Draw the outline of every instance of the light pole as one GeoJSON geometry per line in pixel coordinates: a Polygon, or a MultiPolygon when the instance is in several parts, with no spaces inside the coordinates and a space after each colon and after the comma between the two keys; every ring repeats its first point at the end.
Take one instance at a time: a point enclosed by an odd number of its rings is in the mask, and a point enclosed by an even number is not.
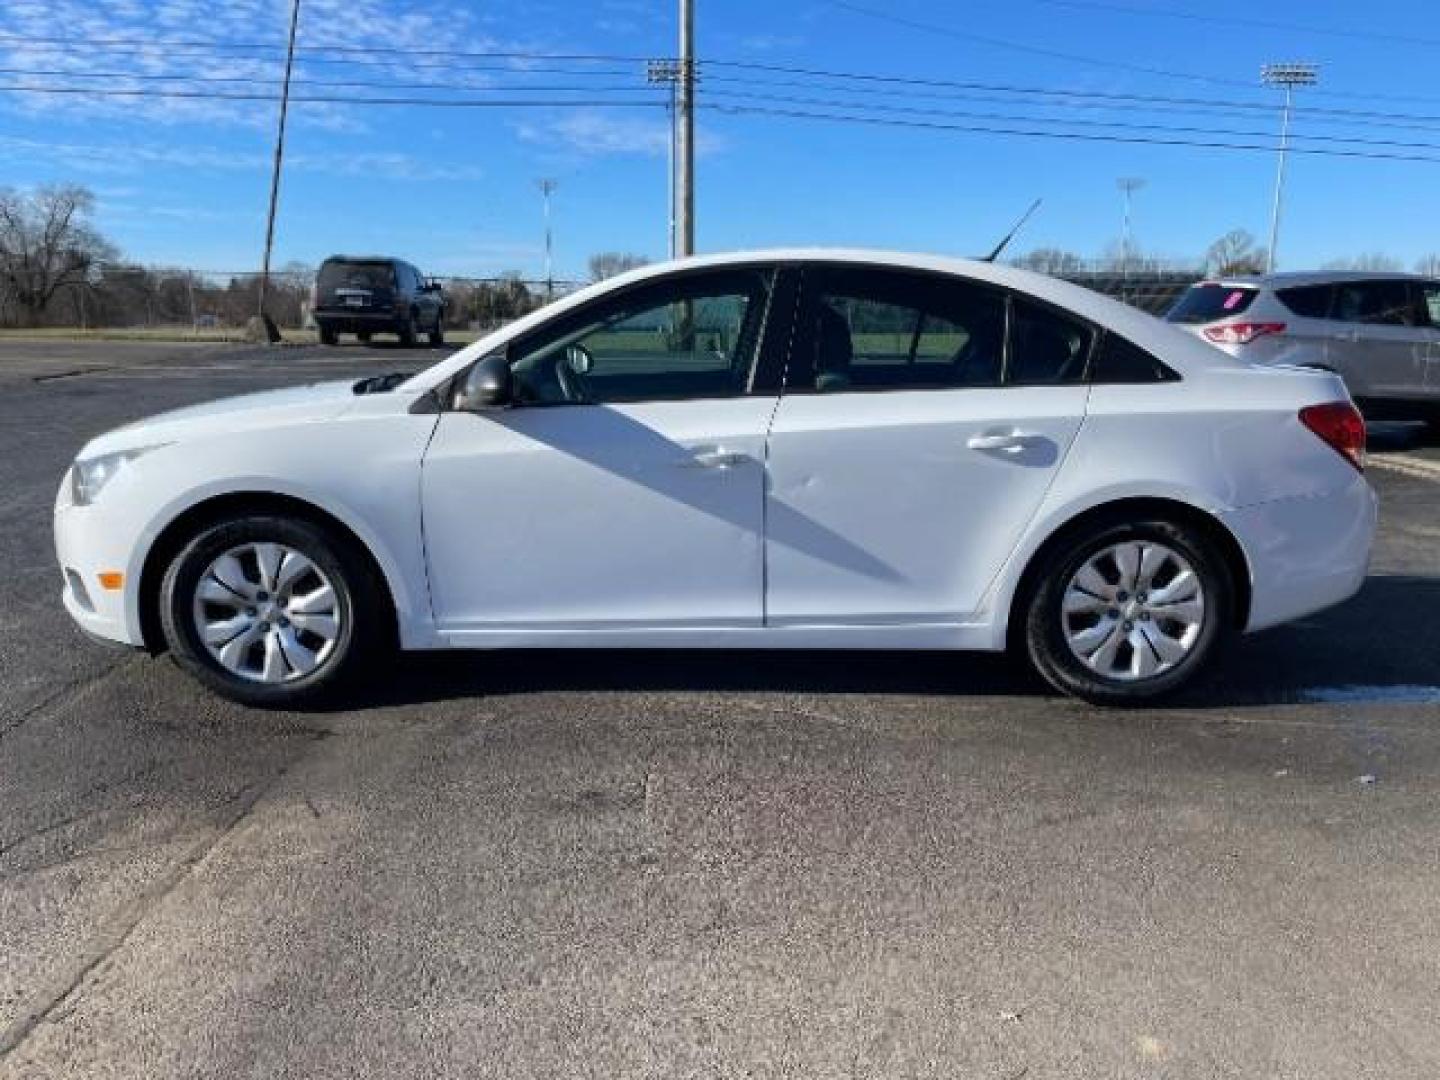
{"type": "Polygon", "coordinates": [[[1132,204],[1134,193],[1143,187],[1146,182],[1142,177],[1123,177],[1116,180],[1117,187],[1123,194],[1122,238],[1121,243],[1121,268],[1123,281],[1127,284],[1132,251],[1132,204]]]}
{"type": "Polygon", "coordinates": [[[1267,255],[1267,274],[1275,269],[1282,205],[1294,88],[1298,86],[1314,86],[1318,80],[1318,65],[1314,63],[1292,62],[1262,65],[1261,73],[1264,85],[1284,87],[1284,99],[1281,134],[1278,150],[1278,163],[1273,202],[1269,249],[1267,255]]]}
{"type": "Polygon", "coordinates": [[[547,302],[553,299],[554,288],[553,269],[553,247],[551,217],[551,196],[559,184],[555,179],[545,178],[537,181],[537,185],[542,194],[544,209],[545,278],[547,302]]]}

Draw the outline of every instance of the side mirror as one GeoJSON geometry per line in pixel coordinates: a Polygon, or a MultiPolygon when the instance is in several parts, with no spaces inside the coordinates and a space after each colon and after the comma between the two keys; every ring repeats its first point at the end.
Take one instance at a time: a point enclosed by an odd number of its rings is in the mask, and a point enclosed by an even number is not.
{"type": "Polygon", "coordinates": [[[513,378],[507,357],[503,353],[482,358],[467,373],[456,396],[455,407],[463,411],[478,411],[501,408],[513,403],[513,378]]]}

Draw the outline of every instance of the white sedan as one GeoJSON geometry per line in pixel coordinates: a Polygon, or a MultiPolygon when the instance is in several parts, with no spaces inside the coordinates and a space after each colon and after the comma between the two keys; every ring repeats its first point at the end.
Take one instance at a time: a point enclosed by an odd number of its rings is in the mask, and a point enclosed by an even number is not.
{"type": "Polygon", "coordinates": [[[937,649],[1022,650],[1057,689],[1102,704],[1152,700],[1194,680],[1228,637],[1299,617],[1352,596],[1364,578],[1376,520],[1376,499],[1362,475],[1364,427],[1339,378],[1325,371],[1252,367],[1152,318],[1073,285],[1005,266],[928,257],[857,252],[790,250],[699,258],[635,271],[557,302],[404,381],[377,379],[267,392],[170,413],[105,434],[86,445],[61,485],[54,522],[67,610],[91,634],[170,655],[208,687],[247,704],[283,706],[312,701],[361,676],[381,650],[528,647],[937,649]]]}

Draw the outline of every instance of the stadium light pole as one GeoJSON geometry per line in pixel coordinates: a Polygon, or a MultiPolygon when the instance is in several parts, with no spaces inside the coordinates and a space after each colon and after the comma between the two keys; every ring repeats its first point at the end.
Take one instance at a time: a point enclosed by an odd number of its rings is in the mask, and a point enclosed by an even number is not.
{"type": "Polygon", "coordinates": [[[300,0],[292,0],[286,58],[284,70],[270,190],[264,251],[258,293],[258,315],[271,342],[279,341],[279,336],[266,316],[265,307],[268,288],[283,155],[288,106],[300,5],[300,0]]]}
{"type": "Polygon", "coordinates": [[[1138,177],[1123,177],[1116,180],[1117,187],[1123,194],[1123,207],[1121,253],[1121,269],[1123,282],[1127,284],[1131,259],[1132,243],[1132,205],[1134,193],[1145,186],[1146,180],[1138,177]]]}
{"type": "Polygon", "coordinates": [[[1265,63],[1260,71],[1264,85],[1282,87],[1284,91],[1281,134],[1278,149],[1278,161],[1273,200],[1269,248],[1267,254],[1267,273],[1274,272],[1279,235],[1294,89],[1298,86],[1314,86],[1318,81],[1318,64],[1305,62],[1265,63]]]}
{"type": "Polygon", "coordinates": [[[537,181],[537,185],[542,194],[544,210],[545,277],[547,301],[552,300],[554,293],[553,254],[553,241],[551,211],[551,196],[559,184],[555,179],[545,178],[537,181]]]}

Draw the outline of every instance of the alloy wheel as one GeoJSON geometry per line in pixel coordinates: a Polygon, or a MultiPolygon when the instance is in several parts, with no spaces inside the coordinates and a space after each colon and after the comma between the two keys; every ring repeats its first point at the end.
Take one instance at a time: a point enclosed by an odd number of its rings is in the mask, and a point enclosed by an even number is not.
{"type": "Polygon", "coordinates": [[[1144,539],[1111,545],[1090,556],[1075,572],[1064,593],[1061,608],[1062,631],[1072,653],[1091,670],[1108,679],[1133,682],[1152,678],[1173,668],[1189,656],[1202,632],[1206,615],[1205,591],[1201,578],[1187,558],[1166,544],[1144,539]]]}
{"type": "Polygon", "coordinates": [[[284,683],[312,674],[331,657],[341,636],[342,614],[337,593],[328,577],[307,555],[285,544],[255,541],[232,548],[213,560],[200,577],[192,600],[195,628],[210,655],[229,673],[244,679],[270,684],[284,683]]]}

